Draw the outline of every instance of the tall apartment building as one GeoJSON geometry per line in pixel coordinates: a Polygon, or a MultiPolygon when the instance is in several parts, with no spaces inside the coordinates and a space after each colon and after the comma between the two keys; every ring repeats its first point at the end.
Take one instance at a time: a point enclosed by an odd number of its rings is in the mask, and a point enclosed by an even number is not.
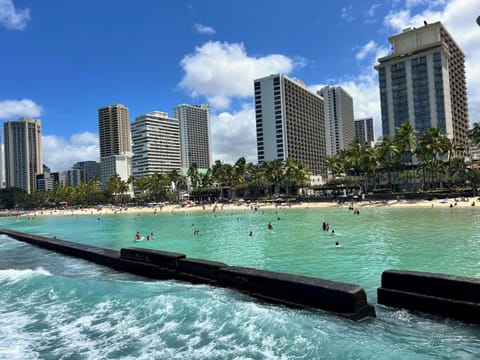
{"type": "Polygon", "coordinates": [[[355,138],[354,111],[353,110],[353,99],[342,87],[338,86],[333,87],[329,86],[325,86],[316,93],[324,98],[325,125],[326,145],[326,155],[329,156],[335,155],[352,143],[355,138]]]}
{"type": "Polygon", "coordinates": [[[469,127],[465,66],[465,57],[462,51],[440,22],[429,24],[425,22],[425,26],[418,28],[409,28],[400,33],[389,38],[393,50],[391,55],[378,59],[379,64],[375,67],[379,74],[379,80],[383,134],[392,138],[400,124],[408,121],[420,137],[429,127],[437,127],[458,145],[466,149],[455,155],[464,157],[468,150],[467,132],[469,127]]]}
{"type": "Polygon", "coordinates": [[[132,124],[132,137],[133,147],[132,172],[135,177],[145,177],[158,172],[163,173],[167,173],[172,170],[180,170],[181,164],[180,137],[179,120],[175,118],[169,118],[168,113],[156,111],[154,111],[141,116],[138,116],[132,124]]]}
{"type": "Polygon", "coordinates": [[[128,170],[128,166],[131,165],[131,148],[130,125],[128,108],[121,104],[117,104],[109,106],[103,107],[98,110],[99,130],[100,160],[100,176],[103,189],[111,176],[118,174],[123,181],[127,181],[131,174],[131,170],[128,170]],[[118,169],[111,167],[118,164],[118,169]]]}
{"type": "Polygon", "coordinates": [[[365,144],[370,144],[375,141],[374,135],[373,118],[370,117],[366,118],[355,119],[355,138],[359,140],[360,143],[365,144]]]}
{"type": "Polygon", "coordinates": [[[100,159],[101,158],[112,155],[118,155],[125,152],[131,152],[129,110],[123,104],[116,104],[98,109],[99,131],[100,159]]]}
{"type": "Polygon", "coordinates": [[[280,74],[276,74],[254,80],[257,145],[258,162],[271,161],[275,159],[285,160],[290,157],[307,165],[311,174],[325,178],[326,173],[323,164],[326,156],[324,110],[323,98],[307,88],[305,84],[299,81],[280,74]]]}
{"type": "Polygon", "coordinates": [[[174,108],[174,117],[179,119],[181,148],[182,168],[186,169],[195,163],[198,168],[209,169],[212,165],[211,136],[210,127],[209,108],[208,104],[193,105],[182,104],[174,108]]]}
{"type": "Polygon", "coordinates": [[[41,121],[36,119],[20,118],[19,121],[4,122],[4,139],[5,161],[6,187],[17,187],[24,190],[29,194],[36,189],[36,174],[43,172],[41,125],[41,121]]]}

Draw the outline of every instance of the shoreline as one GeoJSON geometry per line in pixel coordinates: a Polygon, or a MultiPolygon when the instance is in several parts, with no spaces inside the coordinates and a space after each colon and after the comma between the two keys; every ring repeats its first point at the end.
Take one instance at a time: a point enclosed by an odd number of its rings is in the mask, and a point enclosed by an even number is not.
{"type": "Polygon", "coordinates": [[[293,209],[320,209],[345,208],[364,209],[384,207],[404,209],[407,208],[467,208],[476,209],[480,204],[480,198],[465,198],[461,199],[447,199],[421,200],[406,200],[370,201],[347,202],[340,204],[334,201],[330,202],[308,202],[276,205],[278,204],[254,203],[248,205],[244,203],[212,204],[186,206],[182,206],[175,204],[166,205],[161,207],[132,207],[124,208],[111,206],[99,209],[93,208],[69,209],[62,210],[54,209],[27,211],[1,211],[0,216],[74,216],[85,215],[96,216],[121,214],[168,213],[201,212],[219,212],[237,210],[254,210],[255,206],[258,210],[293,209]]]}

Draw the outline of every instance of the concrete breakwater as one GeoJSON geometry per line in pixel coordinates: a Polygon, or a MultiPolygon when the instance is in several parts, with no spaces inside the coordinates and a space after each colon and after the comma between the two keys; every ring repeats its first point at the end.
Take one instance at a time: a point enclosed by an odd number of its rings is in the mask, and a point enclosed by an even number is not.
{"type": "Polygon", "coordinates": [[[383,305],[428,313],[457,319],[473,323],[480,324],[480,279],[450,275],[431,273],[410,271],[392,270],[387,270],[382,273],[381,287],[377,289],[378,303],[383,305]]]}
{"type": "Polygon", "coordinates": [[[161,279],[173,279],[224,287],[237,290],[257,298],[270,302],[284,304],[288,306],[313,308],[322,310],[354,320],[359,320],[376,316],[374,307],[368,303],[364,289],[356,285],[331,281],[311,277],[240,267],[235,267],[219,262],[188,258],[183,254],[140,248],[123,248],[119,251],[81,244],[64,240],[39,236],[0,228],[0,234],[5,234],[12,238],[67,255],[85,259],[118,270],[125,271],[152,278],[161,279]]]}

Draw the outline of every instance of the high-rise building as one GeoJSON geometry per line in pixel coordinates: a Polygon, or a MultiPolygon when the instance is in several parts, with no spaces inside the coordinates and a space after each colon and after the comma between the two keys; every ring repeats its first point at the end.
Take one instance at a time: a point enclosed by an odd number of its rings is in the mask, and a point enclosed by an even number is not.
{"type": "Polygon", "coordinates": [[[169,118],[168,113],[155,111],[139,116],[138,116],[132,124],[132,139],[133,145],[132,174],[136,177],[145,177],[158,172],[163,173],[167,173],[172,170],[180,170],[181,164],[180,137],[179,120],[175,118],[169,118]]]}
{"type": "Polygon", "coordinates": [[[125,168],[125,166],[131,165],[131,147],[130,128],[129,113],[128,108],[121,104],[116,104],[98,109],[99,129],[100,157],[100,173],[101,183],[103,190],[111,176],[118,174],[123,181],[127,181],[131,173],[131,169],[125,168]],[[118,170],[111,167],[118,164],[118,170]]]}
{"type": "Polygon", "coordinates": [[[42,152],[41,121],[36,119],[22,118],[18,121],[4,122],[5,171],[7,187],[17,187],[24,190],[29,194],[36,189],[36,174],[43,171],[42,152]]]}
{"type": "Polygon", "coordinates": [[[352,143],[355,138],[355,130],[354,119],[353,102],[352,98],[342,87],[338,86],[333,87],[329,86],[325,86],[316,93],[324,98],[325,125],[326,145],[326,155],[329,156],[335,155],[352,143]]]}
{"type": "Polygon", "coordinates": [[[100,163],[95,161],[81,161],[83,162],[78,162],[73,165],[71,169],[80,171],[80,172],[78,176],[79,182],[82,182],[87,183],[91,180],[95,178],[100,179],[100,163]]]}
{"type": "Polygon", "coordinates": [[[307,88],[300,80],[293,79],[281,74],[277,74],[254,80],[257,143],[258,162],[271,161],[277,159],[284,160],[290,157],[307,165],[311,174],[324,177],[326,174],[323,165],[326,156],[325,149],[325,130],[323,98],[307,88]]]}
{"type": "Polygon", "coordinates": [[[192,164],[196,164],[198,168],[209,169],[212,165],[211,138],[209,112],[209,107],[207,104],[197,105],[192,105],[182,104],[174,108],[174,117],[179,119],[181,148],[182,168],[189,168],[192,164]]]}
{"type": "Polygon", "coordinates": [[[453,140],[455,145],[462,147],[465,151],[457,152],[456,156],[464,156],[468,151],[468,143],[467,134],[469,126],[465,69],[465,57],[462,51],[440,22],[429,24],[425,22],[425,26],[417,28],[407,28],[401,33],[388,38],[392,46],[392,54],[388,56],[378,59],[379,64],[375,67],[378,71],[380,92],[382,125],[383,134],[393,138],[397,128],[404,122],[408,122],[420,137],[429,127],[436,127],[453,140]]]}
{"type": "Polygon", "coordinates": [[[51,171],[49,167],[45,165],[43,165],[43,167],[42,172],[36,174],[36,186],[37,190],[48,191],[54,190],[55,186],[55,180],[53,176],[51,175],[51,171]]]}
{"type": "Polygon", "coordinates": [[[370,144],[375,141],[374,136],[373,118],[370,117],[366,118],[355,119],[355,135],[356,139],[358,139],[361,144],[370,144]]]}
{"type": "Polygon", "coordinates": [[[100,158],[113,155],[119,155],[125,152],[131,152],[129,110],[123,104],[117,104],[109,106],[103,107],[98,110],[99,132],[100,158]]]}
{"type": "MultiPolygon", "coordinates": [[[[132,166],[132,152],[125,152],[118,155],[113,155],[102,158],[100,163],[101,167],[101,177],[100,179],[103,190],[108,183],[111,177],[118,175],[122,181],[127,182],[132,174],[131,170],[132,166]]],[[[130,186],[128,191],[130,195],[134,195],[130,186]]]]}

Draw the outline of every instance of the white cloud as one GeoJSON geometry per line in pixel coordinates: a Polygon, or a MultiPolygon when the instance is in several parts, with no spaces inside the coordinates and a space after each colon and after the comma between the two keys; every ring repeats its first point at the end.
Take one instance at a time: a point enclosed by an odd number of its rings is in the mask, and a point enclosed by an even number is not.
{"type": "Polygon", "coordinates": [[[27,25],[30,20],[30,9],[28,8],[20,10],[15,8],[12,0],[0,0],[0,24],[3,24],[7,29],[12,30],[23,30],[27,25]]]}
{"type": "MultiPolygon", "coordinates": [[[[480,29],[476,23],[475,20],[479,13],[478,3],[470,0],[451,0],[442,9],[432,10],[432,5],[423,12],[413,14],[409,9],[405,9],[390,13],[385,19],[385,24],[398,32],[407,27],[415,27],[422,26],[424,19],[430,23],[440,21],[445,27],[465,54],[466,58],[466,68],[468,95],[470,122],[479,122],[480,104],[480,69],[480,34],[480,29]]],[[[441,5],[445,3],[443,0],[434,2],[435,6],[441,5]]]]}
{"type": "Polygon", "coordinates": [[[256,143],[255,114],[252,104],[244,104],[240,111],[231,113],[227,112],[223,112],[218,115],[211,115],[211,123],[213,156],[213,160],[220,160],[227,163],[233,164],[242,156],[246,157],[247,162],[257,163],[256,143]]]}
{"type": "Polygon", "coordinates": [[[349,22],[353,21],[355,19],[352,14],[352,5],[350,5],[350,6],[342,8],[341,11],[341,18],[346,21],[349,22]]]}
{"type": "Polygon", "coordinates": [[[375,16],[376,14],[376,10],[382,6],[383,5],[379,3],[375,3],[367,10],[366,14],[368,18],[369,17],[371,18],[375,16]]]}
{"type": "Polygon", "coordinates": [[[0,101],[0,119],[11,120],[18,120],[15,118],[24,117],[37,117],[41,116],[43,110],[41,106],[37,104],[33,101],[29,99],[23,99],[21,100],[6,100],[0,101]]]}
{"type": "Polygon", "coordinates": [[[74,134],[67,140],[60,136],[46,135],[42,137],[43,157],[43,163],[50,167],[52,171],[62,171],[71,169],[73,164],[80,161],[99,161],[99,144],[98,135],[90,132],[86,132],[78,134],[74,134]]]}
{"type": "Polygon", "coordinates": [[[179,85],[189,93],[191,97],[205,96],[210,104],[216,109],[226,109],[230,104],[232,98],[246,98],[252,96],[254,79],[276,73],[289,74],[295,66],[302,63],[296,63],[291,59],[283,55],[274,54],[261,57],[252,57],[248,55],[242,43],[223,43],[210,41],[199,47],[196,47],[195,52],[184,57],[181,61],[181,65],[185,73],[179,85]]]}
{"type": "Polygon", "coordinates": [[[195,25],[194,23],[194,27],[197,32],[197,33],[211,35],[216,33],[215,29],[213,27],[207,26],[200,24],[196,23],[195,25]]]}
{"type": "Polygon", "coordinates": [[[371,40],[361,48],[359,52],[357,52],[356,57],[357,60],[361,60],[365,58],[369,53],[374,52],[376,51],[377,47],[377,45],[375,41],[371,40]]]}

